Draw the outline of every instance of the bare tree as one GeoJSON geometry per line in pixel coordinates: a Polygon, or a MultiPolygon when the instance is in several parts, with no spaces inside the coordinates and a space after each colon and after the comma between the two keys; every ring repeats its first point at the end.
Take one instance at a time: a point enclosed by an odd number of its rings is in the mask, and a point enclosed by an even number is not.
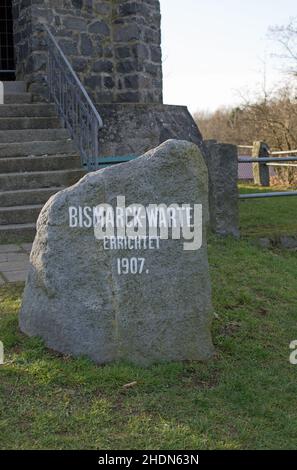
{"type": "Polygon", "coordinates": [[[284,64],[285,70],[292,76],[297,77],[297,17],[291,19],[288,25],[276,26],[269,28],[269,37],[274,40],[279,44],[280,48],[280,52],[276,54],[278,58],[282,59],[284,64]]]}
{"type": "MultiPolygon", "coordinates": [[[[254,140],[266,141],[272,150],[297,150],[297,17],[291,19],[288,25],[270,27],[269,36],[280,46],[278,54],[273,54],[278,57],[278,61],[287,77],[284,84],[272,90],[267,90],[265,71],[263,81],[256,95],[254,92],[251,98],[248,91],[240,92],[241,106],[233,108],[221,108],[212,113],[196,112],[195,118],[205,139],[214,139],[224,142],[229,142],[239,145],[251,145],[254,140]]],[[[291,183],[297,179],[297,169],[277,169],[279,179],[291,183]]]]}

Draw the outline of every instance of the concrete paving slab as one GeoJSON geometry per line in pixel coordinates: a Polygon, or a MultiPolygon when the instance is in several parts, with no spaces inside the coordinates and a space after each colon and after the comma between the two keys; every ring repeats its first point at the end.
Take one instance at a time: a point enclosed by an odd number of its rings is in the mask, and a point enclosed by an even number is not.
{"type": "Polygon", "coordinates": [[[7,262],[27,262],[29,259],[29,254],[27,253],[17,252],[19,253],[0,253],[0,263],[7,262]]]}
{"type": "Polygon", "coordinates": [[[25,282],[27,277],[27,270],[19,270],[21,271],[16,271],[6,272],[5,275],[9,283],[16,282],[25,282]]]}
{"type": "Polygon", "coordinates": [[[20,246],[13,244],[0,245],[0,285],[3,285],[8,282],[24,282],[26,279],[29,266],[29,258],[30,252],[32,245],[31,243],[25,243],[20,246]]]}
{"type": "Polygon", "coordinates": [[[29,265],[29,261],[18,261],[14,262],[0,262],[0,272],[2,272],[6,278],[6,274],[7,272],[18,271],[23,271],[28,269],[29,265]]]}
{"type": "Polygon", "coordinates": [[[21,248],[17,245],[13,244],[2,244],[4,245],[0,245],[0,253],[10,253],[21,252],[21,248]]]}
{"type": "Polygon", "coordinates": [[[32,243],[23,243],[22,245],[21,243],[21,248],[30,254],[32,247],[32,243]]]}

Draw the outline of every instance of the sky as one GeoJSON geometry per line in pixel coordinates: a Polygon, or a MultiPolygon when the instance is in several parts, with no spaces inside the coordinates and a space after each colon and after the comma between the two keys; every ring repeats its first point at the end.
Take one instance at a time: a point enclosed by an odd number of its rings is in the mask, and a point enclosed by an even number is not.
{"type": "Polygon", "coordinates": [[[162,17],[162,39],[164,86],[164,103],[187,105],[192,113],[198,110],[211,111],[221,106],[235,105],[240,102],[240,93],[248,89],[255,89],[262,83],[265,69],[268,86],[284,81],[284,77],[280,70],[279,64],[272,52],[278,47],[268,36],[268,27],[278,25],[287,24],[291,18],[297,17],[297,0],[160,0],[162,17]]]}

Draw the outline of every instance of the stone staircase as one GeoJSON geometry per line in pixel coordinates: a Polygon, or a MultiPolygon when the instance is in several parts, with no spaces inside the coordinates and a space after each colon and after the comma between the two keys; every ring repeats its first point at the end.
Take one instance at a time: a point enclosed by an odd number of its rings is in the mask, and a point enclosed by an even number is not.
{"type": "Polygon", "coordinates": [[[31,94],[26,92],[25,82],[4,82],[4,104],[0,104],[0,243],[20,241],[29,241],[34,239],[36,221],[41,209],[50,196],[64,188],[77,182],[85,173],[80,164],[80,159],[68,132],[62,125],[54,106],[50,104],[34,102],[31,94]]]}

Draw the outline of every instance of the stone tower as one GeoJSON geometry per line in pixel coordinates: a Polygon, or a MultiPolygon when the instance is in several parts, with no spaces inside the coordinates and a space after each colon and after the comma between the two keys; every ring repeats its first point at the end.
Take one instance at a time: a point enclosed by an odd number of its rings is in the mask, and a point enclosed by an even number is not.
{"type": "Polygon", "coordinates": [[[21,0],[13,0],[14,34],[17,78],[26,79],[32,91],[40,91],[44,79],[46,56],[42,23],[48,24],[62,49],[95,102],[108,103],[117,102],[162,103],[162,71],[161,58],[160,9],[159,0],[43,0],[32,0],[28,3],[21,0]]]}
{"type": "Polygon", "coordinates": [[[43,23],[47,24],[62,50],[96,105],[103,119],[104,127],[99,136],[101,156],[139,155],[170,138],[177,138],[201,144],[201,135],[186,107],[163,105],[162,88],[161,21],[159,0],[11,0],[13,7],[13,22],[16,75],[17,79],[26,81],[29,91],[46,99],[48,95],[46,87],[47,46],[43,23]]]}

